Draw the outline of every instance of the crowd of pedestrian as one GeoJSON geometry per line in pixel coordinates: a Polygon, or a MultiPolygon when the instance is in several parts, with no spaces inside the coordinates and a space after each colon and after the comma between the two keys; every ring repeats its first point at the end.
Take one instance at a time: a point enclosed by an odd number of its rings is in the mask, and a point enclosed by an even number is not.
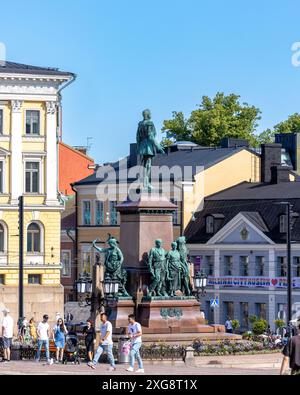
{"type": "MultiPolygon", "coordinates": [[[[50,339],[53,338],[56,349],[56,358],[55,362],[58,363],[63,361],[65,342],[65,337],[68,332],[62,318],[58,318],[57,322],[52,331],[48,322],[49,316],[45,314],[41,322],[39,322],[37,326],[33,317],[28,322],[25,317],[19,322],[18,341],[24,342],[30,340],[32,344],[37,346],[37,350],[35,358],[37,362],[39,362],[43,346],[44,348],[48,365],[52,365],[54,361],[50,356],[50,339]]],[[[10,314],[9,309],[5,308],[2,311],[3,314],[2,327],[3,357],[2,362],[6,363],[10,362],[12,341],[13,339],[14,325],[14,321],[10,314]]]]}
{"type": "MultiPolygon", "coordinates": [[[[102,313],[100,317],[101,322],[100,329],[100,338],[99,345],[93,359],[88,362],[88,366],[95,370],[101,356],[103,353],[107,354],[108,359],[110,366],[108,369],[110,371],[115,371],[116,367],[114,358],[113,353],[113,342],[112,338],[113,332],[113,328],[111,322],[109,321],[106,313],[102,313]]],[[[130,366],[126,370],[129,372],[134,372],[134,371],[135,359],[138,363],[138,368],[135,372],[138,373],[144,373],[143,363],[140,354],[140,350],[142,343],[142,329],[140,324],[135,320],[135,316],[131,314],[128,317],[128,323],[127,334],[130,340],[128,349],[130,356],[130,366]]]]}
{"type": "MultiPolygon", "coordinates": [[[[33,317],[28,322],[25,317],[19,324],[18,340],[23,341],[29,338],[32,343],[36,346],[36,353],[35,357],[36,363],[40,361],[42,349],[44,349],[47,363],[49,365],[63,363],[64,359],[64,353],[68,331],[67,326],[62,318],[57,313],[55,326],[51,329],[49,322],[49,317],[46,313],[37,325],[33,317]],[[54,361],[50,354],[50,340],[53,339],[56,351],[54,361]]],[[[97,349],[96,346],[97,339],[96,330],[91,320],[87,320],[86,325],[83,329],[82,334],[83,334],[86,351],[87,365],[95,370],[102,354],[107,354],[109,365],[108,371],[116,371],[116,366],[113,351],[113,327],[105,312],[100,315],[100,339],[97,349]]],[[[129,355],[130,365],[126,370],[129,372],[144,373],[143,363],[141,358],[140,351],[142,344],[142,327],[136,320],[133,314],[128,316],[128,323],[127,334],[129,339],[126,345],[129,355]],[[133,369],[137,360],[138,367],[136,371],[133,369]]],[[[2,328],[3,350],[4,350],[2,362],[6,363],[10,362],[12,341],[13,339],[14,321],[10,314],[10,310],[6,308],[2,310],[3,315],[2,328]]]]}

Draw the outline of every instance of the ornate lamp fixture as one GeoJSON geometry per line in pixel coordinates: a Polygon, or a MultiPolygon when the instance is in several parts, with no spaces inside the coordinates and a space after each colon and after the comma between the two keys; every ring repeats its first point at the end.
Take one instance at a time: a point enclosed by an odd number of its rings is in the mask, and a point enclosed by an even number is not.
{"type": "Polygon", "coordinates": [[[105,279],[104,282],[104,293],[106,298],[109,299],[117,299],[119,291],[119,282],[116,280],[105,279]]]}
{"type": "Polygon", "coordinates": [[[204,297],[206,295],[206,291],[205,290],[207,286],[207,282],[208,278],[204,271],[199,272],[199,270],[194,277],[193,279],[194,281],[194,287],[197,299],[199,300],[200,297],[204,297]]]}
{"type": "MultiPolygon", "coordinates": [[[[95,300],[96,296],[93,292],[93,281],[89,273],[83,273],[75,283],[75,287],[78,297],[78,303],[80,307],[91,306],[95,300]]],[[[106,277],[103,283],[104,297],[101,301],[101,305],[105,306],[109,302],[118,300],[119,288],[119,284],[118,280],[112,280],[106,277]]]]}
{"type": "Polygon", "coordinates": [[[83,273],[75,283],[75,289],[78,296],[78,303],[80,307],[83,307],[91,305],[92,295],[92,279],[89,273],[83,273]]]}

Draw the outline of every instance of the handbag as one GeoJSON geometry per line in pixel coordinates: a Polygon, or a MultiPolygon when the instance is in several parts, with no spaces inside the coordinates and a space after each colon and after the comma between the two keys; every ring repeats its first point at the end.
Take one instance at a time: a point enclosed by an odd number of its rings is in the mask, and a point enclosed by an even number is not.
{"type": "Polygon", "coordinates": [[[130,341],[128,341],[124,343],[122,349],[122,353],[126,355],[128,355],[130,353],[132,346],[132,345],[130,341]]]}

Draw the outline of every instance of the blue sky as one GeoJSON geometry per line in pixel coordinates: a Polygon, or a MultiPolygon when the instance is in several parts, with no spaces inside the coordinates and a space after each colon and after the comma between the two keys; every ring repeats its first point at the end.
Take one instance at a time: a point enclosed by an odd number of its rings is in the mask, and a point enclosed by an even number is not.
{"type": "Polygon", "coordinates": [[[8,60],[43,66],[52,66],[78,74],[78,80],[64,91],[64,142],[73,145],[85,145],[87,136],[93,137],[93,145],[90,154],[99,163],[117,159],[127,154],[129,143],[134,141],[141,110],[151,108],[156,126],[159,131],[164,119],[170,118],[173,110],[183,111],[188,115],[200,102],[202,95],[213,95],[218,91],[239,93],[242,101],[258,106],[263,112],[259,130],[271,127],[299,109],[300,83],[300,67],[293,67],[291,63],[291,45],[300,39],[299,17],[300,5],[297,0],[255,0],[244,2],[238,0],[216,1],[188,0],[107,0],[49,0],[42,2],[36,0],[1,2],[0,41],[6,44],[8,60]]]}

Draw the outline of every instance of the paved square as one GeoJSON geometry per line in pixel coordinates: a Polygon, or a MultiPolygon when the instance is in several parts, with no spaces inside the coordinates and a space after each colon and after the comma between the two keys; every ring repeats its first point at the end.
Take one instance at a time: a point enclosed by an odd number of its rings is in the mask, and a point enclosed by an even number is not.
{"type": "MultiPolygon", "coordinates": [[[[207,360],[197,366],[189,367],[182,362],[174,364],[162,362],[157,362],[153,364],[147,362],[144,364],[145,368],[145,375],[150,376],[150,375],[165,376],[175,375],[184,377],[190,375],[279,375],[279,368],[277,363],[265,363],[261,366],[259,362],[256,369],[254,363],[236,363],[234,368],[232,361],[228,364],[209,365],[210,360],[207,360]]],[[[100,375],[109,376],[122,375],[130,377],[136,375],[133,373],[126,372],[126,365],[117,365],[117,372],[107,372],[109,365],[103,364],[99,364],[95,370],[88,367],[86,363],[79,365],[54,365],[50,366],[43,363],[38,363],[30,361],[13,361],[9,363],[0,363],[0,375],[77,375],[100,375]]],[[[210,359],[215,361],[215,358],[210,359]]]]}

